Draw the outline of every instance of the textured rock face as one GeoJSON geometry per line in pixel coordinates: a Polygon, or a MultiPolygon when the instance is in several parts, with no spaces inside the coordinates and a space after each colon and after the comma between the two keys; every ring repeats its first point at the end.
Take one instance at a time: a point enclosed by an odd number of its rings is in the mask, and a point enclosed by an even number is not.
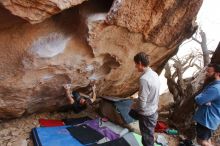
{"type": "Polygon", "coordinates": [[[196,15],[201,5],[202,0],[185,0],[184,2],[171,0],[163,0],[163,2],[154,0],[125,0],[121,1],[101,0],[91,0],[86,2],[80,1],[67,0],[65,4],[43,0],[39,1],[30,1],[32,5],[27,8],[27,2],[23,1],[13,0],[9,1],[5,0],[0,7],[0,114],[0,118],[5,118],[18,117],[22,115],[39,111],[49,111],[57,109],[62,106],[67,104],[64,95],[64,91],[62,85],[66,83],[71,83],[74,90],[80,90],[88,87],[91,80],[96,80],[97,90],[97,96],[106,95],[125,97],[130,95],[138,90],[138,79],[139,75],[135,69],[133,61],[133,56],[138,52],[143,51],[149,54],[151,59],[151,65],[155,70],[159,72],[168,59],[175,53],[178,47],[184,39],[192,35],[195,28],[193,25],[196,15]],[[56,15],[53,15],[70,6],[75,6],[56,15]],[[51,11],[61,7],[58,11],[51,11]],[[36,8],[41,12],[37,13],[36,8]],[[30,23],[42,22],[35,24],[30,23]]]}
{"type": "Polygon", "coordinates": [[[12,12],[12,14],[16,15],[23,18],[24,19],[28,20],[31,23],[37,23],[41,22],[47,18],[62,11],[66,9],[82,3],[83,2],[87,0],[4,0],[0,2],[4,7],[12,12]]]}
{"type": "Polygon", "coordinates": [[[220,41],[212,57],[211,62],[211,63],[215,63],[220,64],[220,57],[219,59],[220,53],[220,41]]]}

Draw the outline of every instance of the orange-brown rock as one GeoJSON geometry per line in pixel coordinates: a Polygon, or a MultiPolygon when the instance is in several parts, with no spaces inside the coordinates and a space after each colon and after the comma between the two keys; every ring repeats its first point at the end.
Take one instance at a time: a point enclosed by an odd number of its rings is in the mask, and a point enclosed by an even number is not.
{"type": "Polygon", "coordinates": [[[18,16],[34,24],[34,23],[38,23],[43,21],[47,18],[52,16],[64,10],[69,8],[80,4],[87,0],[4,0],[0,2],[0,4],[1,4],[13,14],[18,16]]]}
{"type": "Polygon", "coordinates": [[[48,15],[44,15],[49,11],[50,6],[59,7],[57,3],[47,0],[35,1],[31,1],[32,5],[26,9],[26,1],[13,0],[9,1],[5,0],[0,8],[0,96],[0,118],[5,118],[18,117],[24,114],[42,111],[50,111],[55,110],[67,104],[62,85],[67,83],[71,83],[74,91],[84,87],[87,88],[91,80],[96,80],[97,90],[97,96],[106,95],[125,97],[131,95],[138,90],[138,78],[140,74],[136,72],[133,61],[133,56],[138,52],[143,51],[149,54],[151,59],[151,65],[156,71],[160,72],[166,62],[177,50],[182,41],[193,34],[195,27],[193,24],[202,2],[201,0],[187,0],[178,3],[172,0],[163,0],[163,2],[156,0],[127,0],[119,1],[115,0],[112,6],[112,0],[91,0],[81,3],[82,1],[67,0],[68,5],[57,11],[48,15]],[[36,13],[35,4],[40,7],[41,13],[36,13]],[[58,14],[55,14],[70,6],[75,6],[58,14]],[[13,5],[7,5],[8,2],[13,5]],[[30,23],[42,22],[35,24],[30,23]]]}
{"type": "Polygon", "coordinates": [[[111,24],[115,24],[118,26],[124,27],[133,32],[138,32],[144,34],[144,38],[148,41],[153,43],[159,46],[173,47],[184,39],[184,37],[190,36],[192,31],[193,31],[194,27],[192,27],[194,17],[186,17],[189,16],[195,16],[198,11],[197,11],[200,6],[202,2],[201,0],[192,0],[194,1],[186,0],[128,0],[126,1],[116,0],[107,17],[107,22],[111,24]]]}

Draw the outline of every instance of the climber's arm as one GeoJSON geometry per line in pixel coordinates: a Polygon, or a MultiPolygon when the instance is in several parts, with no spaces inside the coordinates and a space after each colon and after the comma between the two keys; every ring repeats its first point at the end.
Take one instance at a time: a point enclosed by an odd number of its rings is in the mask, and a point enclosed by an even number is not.
{"type": "Polygon", "coordinates": [[[63,86],[65,90],[65,95],[66,93],[67,100],[69,104],[73,104],[75,102],[73,98],[72,93],[70,89],[70,86],[66,84],[66,85],[63,86]]]}

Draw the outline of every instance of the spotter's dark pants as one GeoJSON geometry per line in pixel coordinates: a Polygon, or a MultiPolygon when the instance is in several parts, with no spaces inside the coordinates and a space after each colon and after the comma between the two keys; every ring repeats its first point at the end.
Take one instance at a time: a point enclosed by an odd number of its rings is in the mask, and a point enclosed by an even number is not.
{"type": "Polygon", "coordinates": [[[139,117],[139,125],[142,137],[142,144],[145,146],[154,146],[154,132],[158,117],[158,113],[157,112],[149,116],[145,116],[141,115],[139,117]]]}

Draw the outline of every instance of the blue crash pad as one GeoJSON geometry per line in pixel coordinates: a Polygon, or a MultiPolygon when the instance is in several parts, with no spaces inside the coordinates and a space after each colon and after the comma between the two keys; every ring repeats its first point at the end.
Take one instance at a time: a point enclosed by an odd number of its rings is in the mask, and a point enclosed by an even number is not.
{"type": "Polygon", "coordinates": [[[79,142],[79,141],[72,137],[68,130],[66,128],[71,126],[59,126],[57,127],[40,127],[32,129],[33,138],[35,146],[85,146],[79,142]]]}
{"type": "Polygon", "coordinates": [[[128,124],[136,121],[136,120],[132,118],[129,114],[130,108],[133,103],[133,100],[129,98],[122,98],[116,97],[106,96],[102,96],[101,98],[113,104],[115,107],[117,111],[121,116],[125,123],[128,124]]]}

